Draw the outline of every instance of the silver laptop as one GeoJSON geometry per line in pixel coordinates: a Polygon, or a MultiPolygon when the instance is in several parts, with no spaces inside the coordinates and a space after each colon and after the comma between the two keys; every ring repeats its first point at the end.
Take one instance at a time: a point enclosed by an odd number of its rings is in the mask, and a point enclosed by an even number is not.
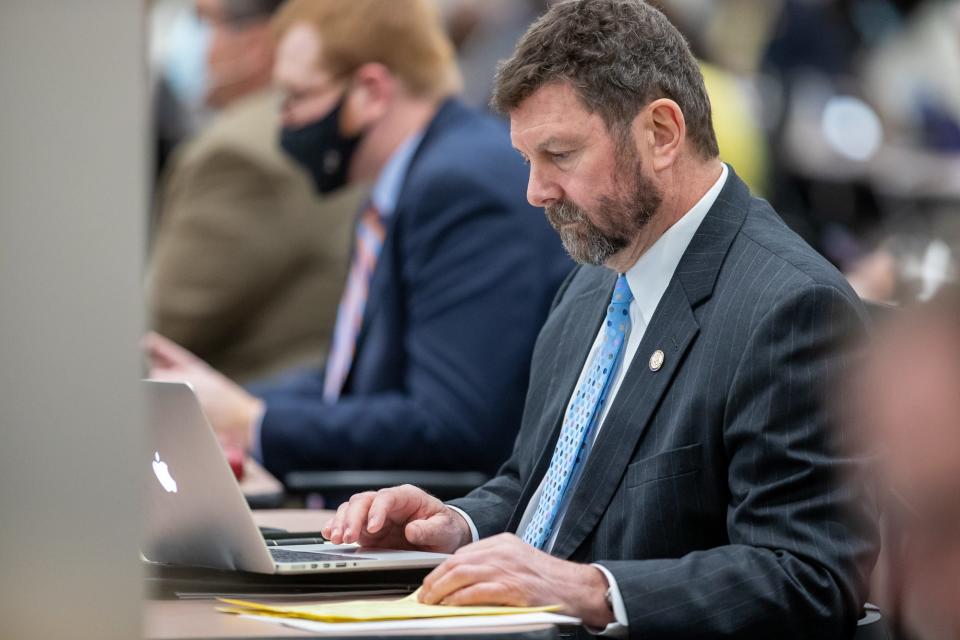
{"type": "Polygon", "coordinates": [[[147,474],[147,521],[143,554],[150,562],[262,573],[302,573],[424,568],[435,567],[446,558],[447,554],[361,548],[353,545],[314,544],[269,546],[256,525],[226,459],[191,387],[186,383],[149,381],[145,382],[149,460],[144,459],[144,470],[147,474]]]}

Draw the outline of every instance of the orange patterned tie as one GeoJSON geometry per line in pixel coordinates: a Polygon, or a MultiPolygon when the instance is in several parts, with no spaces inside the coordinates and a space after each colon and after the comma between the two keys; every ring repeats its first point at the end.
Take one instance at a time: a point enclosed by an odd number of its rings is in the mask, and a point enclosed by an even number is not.
{"type": "Polygon", "coordinates": [[[370,282],[385,238],[385,227],[376,207],[371,204],[361,214],[356,231],[355,249],[346,285],[338,309],[331,350],[327,362],[323,396],[326,402],[335,402],[339,397],[351,365],[368,295],[370,282]]]}

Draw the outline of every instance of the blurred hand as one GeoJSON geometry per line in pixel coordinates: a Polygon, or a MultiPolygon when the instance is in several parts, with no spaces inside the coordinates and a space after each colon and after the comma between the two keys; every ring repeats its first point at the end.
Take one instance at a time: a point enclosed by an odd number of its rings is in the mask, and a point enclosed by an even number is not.
{"type": "Polygon", "coordinates": [[[462,516],[419,488],[409,485],[403,486],[356,494],[338,508],[336,515],[322,529],[323,536],[336,544],[357,542],[363,546],[397,549],[410,549],[443,553],[451,553],[472,540],[469,526],[462,516]]]}
{"type": "Polygon", "coordinates": [[[220,373],[189,351],[157,333],[149,332],[144,340],[144,347],[150,364],[149,377],[156,380],[189,382],[193,386],[205,414],[218,436],[222,445],[237,447],[249,452],[254,422],[263,410],[263,401],[251,395],[238,385],[220,373]]]}
{"type": "Polygon", "coordinates": [[[429,604],[470,605],[541,606],[562,604],[562,613],[581,618],[586,626],[602,628],[615,619],[606,601],[607,579],[597,567],[558,559],[531,546],[512,534],[501,534],[463,547],[426,577],[419,595],[420,601],[429,604]]]}

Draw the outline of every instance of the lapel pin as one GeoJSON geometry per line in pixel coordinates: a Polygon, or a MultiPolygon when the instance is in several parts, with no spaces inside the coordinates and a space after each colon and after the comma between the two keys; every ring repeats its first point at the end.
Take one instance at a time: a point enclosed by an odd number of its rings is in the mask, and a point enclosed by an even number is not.
{"type": "Polygon", "coordinates": [[[663,351],[659,349],[654,351],[649,360],[649,366],[650,370],[655,372],[659,370],[662,366],[664,362],[665,357],[663,351]]]}

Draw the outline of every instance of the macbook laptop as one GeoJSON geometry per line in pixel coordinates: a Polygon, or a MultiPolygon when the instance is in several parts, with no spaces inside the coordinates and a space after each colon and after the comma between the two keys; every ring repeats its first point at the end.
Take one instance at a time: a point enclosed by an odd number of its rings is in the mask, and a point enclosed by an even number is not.
{"type": "Polygon", "coordinates": [[[290,544],[280,540],[267,542],[256,525],[227,461],[191,387],[185,383],[146,380],[145,385],[149,460],[144,459],[144,470],[147,474],[147,522],[142,553],[151,562],[229,570],[279,574],[427,568],[440,564],[448,556],[436,553],[361,548],[353,545],[309,544],[290,544]]]}

